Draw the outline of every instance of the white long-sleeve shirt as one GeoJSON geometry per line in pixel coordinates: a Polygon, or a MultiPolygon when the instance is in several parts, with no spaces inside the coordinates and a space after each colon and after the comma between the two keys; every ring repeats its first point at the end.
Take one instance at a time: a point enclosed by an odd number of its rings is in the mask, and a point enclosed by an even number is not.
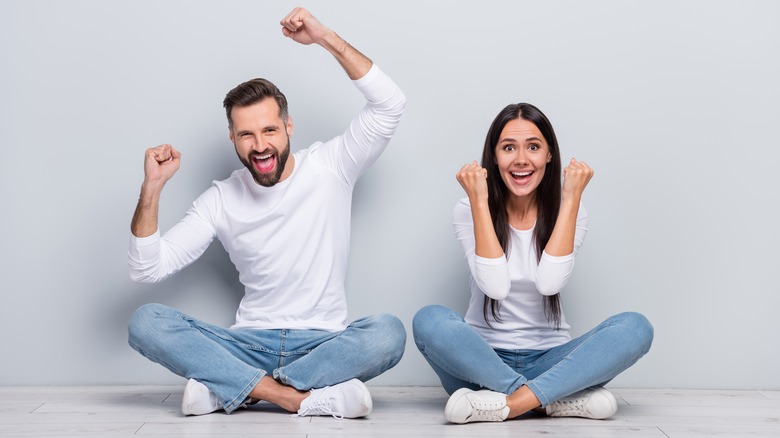
{"type": "Polygon", "coordinates": [[[295,166],[290,176],[272,187],[259,186],[246,168],[235,171],[228,179],[216,182],[195,200],[185,217],[162,236],[158,233],[140,239],[131,235],[129,249],[130,276],[135,281],[158,282],[180,270],[200,257],[215,237],[220,240],[235,265],[245,292],[236,314],[235,328],[344,330],[347,322],[347,308],[344,286],[350,240],[350,219],[353,188],[360,175],[379,157],[394,133],[405,105],[405,95],[375,64],[365,76],[353,82],[367,100],[367,104],[349,126],[345,133],[324,143],[319,142],[294,154],[295,166]]]}
{"type": "Polygon", "coordinates": [[[545,295],[553,295],[561,291],[567,283],[573,269],[576,254],[583,242],[587,231],[587,211],[580,203],[576,224],[573,254],[557,257],[543,252],[541,260],[537,262],[537,254],[533,238],[533,230],[518,230],[510,227],[510,247],[508,260],[505,256],[493,259],[477,256],[470,202],[464,197],[455,206],[453,212],[453,225],[456,238],[461,244],[468,264],[471,295],[465,319],[493,348],[538,350],[552,348],[570,340],[569,327],[562,312],[560,326],[558,330],[547,319],[544,313],[543,300],[545,295]],[[492,319],[492,315],[488,311],[491,327],[486,323],[483,312],[483,304],[485,295],[500,300],[500,322],[492,319]]]}

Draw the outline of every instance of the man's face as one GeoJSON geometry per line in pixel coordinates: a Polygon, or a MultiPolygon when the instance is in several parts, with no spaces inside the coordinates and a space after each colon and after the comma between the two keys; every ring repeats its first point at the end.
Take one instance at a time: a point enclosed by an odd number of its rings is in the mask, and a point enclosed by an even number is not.
{"type": "Polygon", "coordinates": [[[290,151],[290,137],[293,126],[289,116],[286,124],[279,115],[279,106],[273,98],[269,97],[257,103],[246,107],[234,107],[231,112],[233,124],[230,134],[230,138],[234,145],[239,158],[251,173],[255,181],[262,186],[270,187],[285,179],[292,172],[292,162],[288,167],[288,159],[290,151]]]}

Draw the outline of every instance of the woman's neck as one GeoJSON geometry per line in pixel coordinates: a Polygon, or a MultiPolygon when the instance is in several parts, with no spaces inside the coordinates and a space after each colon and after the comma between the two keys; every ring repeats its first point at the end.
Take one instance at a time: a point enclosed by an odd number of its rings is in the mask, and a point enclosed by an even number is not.
{"type": "Polygon", "coordinates": [[[535,193],[522,197],[515,197],[513,196],[508,199],[506,205],[509,224],[516,229],[524,230],[531,229],[535,224],[537,216],[537,206],[535,193]]]}

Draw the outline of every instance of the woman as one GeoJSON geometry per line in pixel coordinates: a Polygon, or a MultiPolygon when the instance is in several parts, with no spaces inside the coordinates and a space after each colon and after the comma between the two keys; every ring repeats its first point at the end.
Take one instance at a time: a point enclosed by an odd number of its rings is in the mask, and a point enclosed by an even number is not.
{"type": "Polygon", "coordinates": [[[561,177],[560,153],[552,125],[543,113],[533,105],[521,103],[507,106],[497,115],[488,132],[480,166],[475,162],[463,166],[456,178],[468,196],[456,204],[453,215],[455,233],[465,253],[470,270],[471,297],[465,318],[450,309],[437,305],[424,307],[414,316],[413,329],[416,345],[437,374],[450,397],[445,408],[445,416],[449,422],[502,421],[535,410],[551,416],[574,416],[601,419],[613,416],[617,407],[614,396],[602,386],[634,363],[649,350],[653,335],[652,327],[645,317],[636,313],[624,313],[611,317],[589,332],[572,340],[558,297],[573,269],[575,257],[587,231],[587,214],[579,201],[594,171],[584,163],[572,158],[561,177]]]}

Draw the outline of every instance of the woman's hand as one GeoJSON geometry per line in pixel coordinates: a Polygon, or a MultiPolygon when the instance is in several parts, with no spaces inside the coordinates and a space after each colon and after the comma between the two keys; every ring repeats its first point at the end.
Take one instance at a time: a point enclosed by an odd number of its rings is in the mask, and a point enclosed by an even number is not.
{"type": "Polygon", "coordinates": [[[477,161],[464,165],[456,175],[456,178],[468,196],[471,210],[475,243],[475,255],[482,257],[495,259],[503,256],[504,252],[498,240],[493,224],[488,201],[487,169],[480,166],[477,161]]]}
{"type": "Polygon", "coordinates": [[[572,158],[568,166],[563,169],[564,178],[562,190],[562,195],[563,199],[575,199],[579,200],[585,188],[590,180],[594,175],[594,171],[585,163],[572,158]]]}
{"type": "Polygon", "coordinates": [[[472,205],[482,202],[486,203],[488,199],[487,174],[487,170],[479,165],[475,160],[471,163],[464,165],[456,175],[456,178],[466,193],[472,205]]]}
{"type": "Polygon", "coordinates": [[[561,207],[551,235],[544,250],[548,254],[552,256],[565,256],[573,253],[576,230],[576,225],[581,197],[584,190],[594,173],[592,169],[585,163],[572,158],[568,166],[563,169],[564,176],[561,207]]]}

